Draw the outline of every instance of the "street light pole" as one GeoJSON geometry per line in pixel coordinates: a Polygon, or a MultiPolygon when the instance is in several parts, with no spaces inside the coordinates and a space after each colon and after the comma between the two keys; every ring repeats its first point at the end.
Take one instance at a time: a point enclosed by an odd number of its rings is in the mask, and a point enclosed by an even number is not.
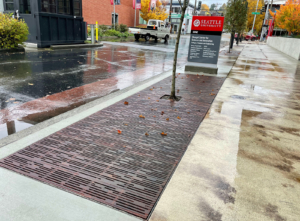
{"type": "Polygon", "coordinates": [[[195,0],[194,11],[194,15],[196,15],[196,1],[198,0],[195,0]]]}
{"type": "MultiPolygon", "coordinates": [[[[263,25],[265,25],[265,21],[266,21],[268,17],[268,13],[270,0],[268,0],[267,8],[266,11],[264,20],[263,25]]],[[[262,27],[261,38],[260,36],[260,41],[263,41],[263,36],[265,32],[264,27],[262,27]]]]}
{"type": "Polygon", "coordinates": [[[134,23],[134,28],[136,25],[136,5],[137,1],[135,0],[135,10],[134,23]]]}
{"type": "MultiPolygon", "coordinates": [[[[252,34],[254,31],[254,27],[256,18],[256,14],[255,14],[252,28],[252,34]]],[[[257,11],[259,0],[257,0],[256,11],[257,13],[257,11]]]]}
{"type": "Polygon", "coordinates": [[[113,18],[114,24],[114,30],[115,28],[115,0],[113,0],[114,12],[114,16],[113,14],[114,18],[113,16],[114,20],[113,18]]]}

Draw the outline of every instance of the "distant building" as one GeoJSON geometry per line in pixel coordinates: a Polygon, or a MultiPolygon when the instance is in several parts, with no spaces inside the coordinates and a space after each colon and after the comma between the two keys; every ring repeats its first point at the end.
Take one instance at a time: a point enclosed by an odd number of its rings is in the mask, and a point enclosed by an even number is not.
{"type": "Polygon", "coordinates": [[[49,47],[50,45],[61,44],[70,44],[83,43],[86,39],[86,24],[83,20],[82,13],[82,4],[81,0],[0,0],[0,1],[4,1],[4,13],[14,13],[16,18],[17,17],[24,19],[29,28],[29,34],[27,42],[34,43],[39,47],[49,47]]]}
{"type": "MultiPolygon", "coordinates": [[[[109,0],[82,0],[82,10],[83,16],[88,24],[96,24],[96,20],[101,26],[101,24],[109,26],[113,26],[113,12],[114,14],[113,6],[110,2],[109,0]]],[[[115,5],[115,19],[117,24],[124,24],[128,26],[134,26],[134,19],[135,15],[134,14],[135,10],[133,8],[133,0],[121,0],[119,5],[115,5]]],[[[136,10],[136,24],[138,24],[139,18],[139,10],[136,10]]]]}
{"type": "Polygon", "coordinates": [[[0,0],[0,12],[1,14],[4,10],[4,7],[3,0],[0,0]]]}

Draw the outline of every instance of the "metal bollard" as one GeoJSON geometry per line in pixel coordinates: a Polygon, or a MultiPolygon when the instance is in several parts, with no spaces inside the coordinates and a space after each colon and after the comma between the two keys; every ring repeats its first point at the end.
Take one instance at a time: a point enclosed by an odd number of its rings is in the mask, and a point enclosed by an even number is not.
{"type": "Polygon", "coordinates": [[[94,31],[94,25],[90,25],[91,27],[91,40],[92,44],[95,44],[95,40],[94,31]]]}

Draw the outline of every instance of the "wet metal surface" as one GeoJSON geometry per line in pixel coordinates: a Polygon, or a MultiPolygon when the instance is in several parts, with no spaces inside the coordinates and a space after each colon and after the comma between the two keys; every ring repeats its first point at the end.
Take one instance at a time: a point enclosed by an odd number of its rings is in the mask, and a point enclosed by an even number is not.
{"type": "Polygon", "coordinates": [[[242,50],[239,57],[200,126],[180,163],[153,212],[150,221],[176,221],[187,220],[191,221],[206,220],[229,221],[236,220],[251,221],[255,220],[266,221],[274,220],[279,221],[298,221],[300,216],[300,86],[299,75],[300,61],[295,60],[264,44],[258,44],[254,42],[244,42],[242,50]]]}
{"type": "Polygon", "coordinates": [[[166,79],[132,96],[90,116],[5,158],[0,161],[0,166],[14,171],[35,179],[94,201],[105,204],[145,219],[147,218],[167,182],[186,149],[195,132],[223,83],[225,78],[181,74],[177,76],[177,92],[182,98],[178,103],[159,98],[163,95],[169,93],[171,77],[166,79]]]}
{"type": "MultiPolygon", "coordinates": [[[[171,39],[167,46],[163,43],[145,42],[128,42],[129,46],[115,45],[105,44],[104,48],[91,49],[61,50],[57,51],[45,50],[29,50],[31,52],[0,55],[0,139],[12,133],[10,122],[16,122],[23,125],[30,126],[72,109],[93,100],[129,86],[171,69],[173,56],[174,39],[171,39]],[[140,48],[140,45],[151,46],[154,50],[147,50],[140,48]],[[131,43],[137,47],[129,47],[131,43]],[[171,51],[166,50],[168,47],[171,51]]],[[[180,43],[181,52],[179,55],[179,65],[183,64],[186,60],[186,47],[187,42],[184,38],[180,43]]],[[[20,131],[25,126],[16,126],[14,131],[20,131]]]]}

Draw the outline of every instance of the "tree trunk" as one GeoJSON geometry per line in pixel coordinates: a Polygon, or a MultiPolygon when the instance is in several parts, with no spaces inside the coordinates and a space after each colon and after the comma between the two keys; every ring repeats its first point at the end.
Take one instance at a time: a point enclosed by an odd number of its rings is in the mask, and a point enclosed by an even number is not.
{"type": "MultiPolygon", "coordinates": [[[[177,59],[179,43],[181,34],[182,25],[184,17],[185,12],[186,10],[186,6],[184,6],[183,8],[182,6],[182,11],[180,21],[179,30],[177,34],[176,44],[175,46],[174,57],[173,64],[172,81],[172,85],[170,99],[171,99],[175,100],[176,98],[175,90],[176,72],[177,59]]],[[[183,4],[185,5],[184,1],[183,4]]]]}

